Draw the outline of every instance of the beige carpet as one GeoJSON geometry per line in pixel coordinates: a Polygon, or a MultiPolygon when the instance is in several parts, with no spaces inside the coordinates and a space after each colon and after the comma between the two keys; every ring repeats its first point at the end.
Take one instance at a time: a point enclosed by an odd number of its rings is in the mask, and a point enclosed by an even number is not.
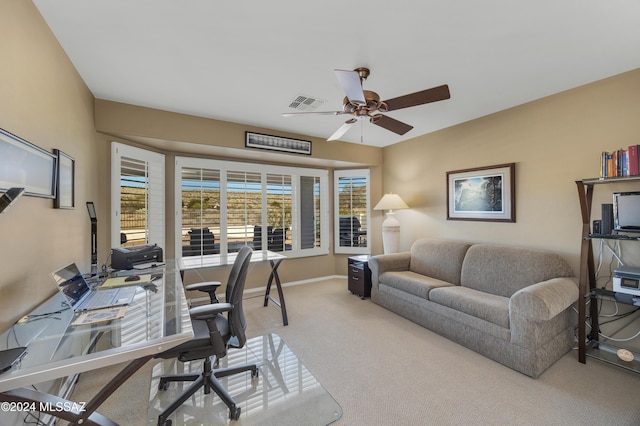
{"type": "MultiPolygon", "coordinates": [[[[244,303],[250,337],[272,332],[279,334],[312,373],[343,408],[343,417],[333,425],[546,425],[640,425],[640,376],[588,359],[586,365],[580,364],[575,351],[568,354],[537,379],[532,379],[475,353],[404,319],[374,304],[368,299],[364,301],[348,292],[346,280],[335,279],[284,288],[289,317],[289,326],[283,327],[280,312],[276,306],[262,307],[262,298],[249,298],[244,303]]],[[[148,425],[146,417],[149,391],[150,364],[121,387],[101,408],[101,413],[126,426],[148,425]]],[[[85,401],[118,369],[112,368],[107,371],[94,371],[82,375],[73,396],[75,400],[85,401]]]]}

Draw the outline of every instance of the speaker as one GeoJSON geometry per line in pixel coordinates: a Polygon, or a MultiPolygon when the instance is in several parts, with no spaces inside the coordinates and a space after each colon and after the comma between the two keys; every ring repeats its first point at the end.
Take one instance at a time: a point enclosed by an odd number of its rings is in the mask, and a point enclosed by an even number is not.
{"type": "Polygon", "coordinates": [[[613,208],[613,204],[602,204],[601,229],[601,234],[609,235],[613,233],[614,223],[613,208]]]}
{"type": "Polygon", "coordinates": [[[597,234],[601,234],[601,224],[602,224],[601,220],[593,220],[592,231],[592,233],[597,234]]]}

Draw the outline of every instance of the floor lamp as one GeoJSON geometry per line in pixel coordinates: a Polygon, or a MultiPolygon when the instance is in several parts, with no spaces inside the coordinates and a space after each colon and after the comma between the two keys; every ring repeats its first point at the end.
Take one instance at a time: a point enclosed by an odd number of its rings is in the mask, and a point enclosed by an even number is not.
{"type": "Polygon", "coordinates": [[[399,251],[400,224],[392,210],[405,209],[409,206],[403,201],[399,195],[390,193],[384,195],[382,198],[374,208],[374,210],[387,210],[386,217],[382,224],[382,231],[384,254],[395,253],[399,251]]]}

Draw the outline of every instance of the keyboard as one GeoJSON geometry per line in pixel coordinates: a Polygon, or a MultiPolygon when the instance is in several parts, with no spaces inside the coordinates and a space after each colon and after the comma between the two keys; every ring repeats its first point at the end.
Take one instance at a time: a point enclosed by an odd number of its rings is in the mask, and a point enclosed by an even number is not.
{"type": "Polygon", "coordinates": [[[90,297],[83,306],[83,309],[88,309],[86,310],[95,309],[101,307],[109,306],[115,295],[114,291],[107,290],[93,291],[90,297]]]}

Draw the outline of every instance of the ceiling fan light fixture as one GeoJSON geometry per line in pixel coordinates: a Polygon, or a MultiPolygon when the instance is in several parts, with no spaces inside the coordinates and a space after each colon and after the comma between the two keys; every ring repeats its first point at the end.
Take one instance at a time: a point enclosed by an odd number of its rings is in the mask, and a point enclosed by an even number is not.
{"type": "MultiPolygon", "coordinates": [[[[444,100],[451,98],[449,88],[446,84],[417,92],[381,101],[379,95],[375,92],[363,89],[363,84],[371,72],[367,68],[361,67],[351,71],[335,69],[335,74],[346,96],[343,100],[343,111],[307,112],[306,114],[322,115],[337,115],[348,114],[354,117],[343,124],[328,140],[336,140],[346,133],[352,124],[367,117],[371,123],[390,131],[398,135],[404,135],[414,127],[383,114],[387,112],[444,100]]],[[[282,116],[298,115],[305,114],[304,112],[286,113],[282,116]]]]}

